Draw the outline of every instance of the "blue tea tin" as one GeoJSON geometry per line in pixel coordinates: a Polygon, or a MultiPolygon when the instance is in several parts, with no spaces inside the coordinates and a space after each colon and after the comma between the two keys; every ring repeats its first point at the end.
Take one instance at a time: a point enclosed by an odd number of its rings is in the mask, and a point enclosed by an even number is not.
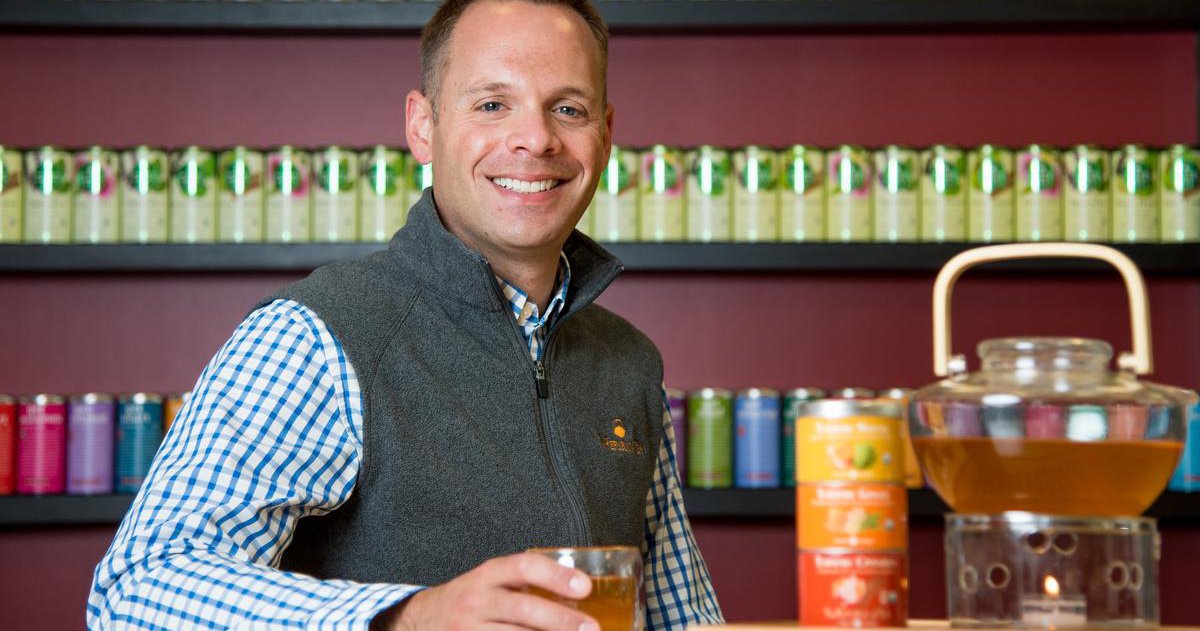
{"type": "Polygon", "coordinates": [[[751,388],[738,392],[735,403],[735,486],[739,488],[774,488],[780,486],[781,426],[781,413],[779,395],[775,390],[760,388],[751,388]]]}

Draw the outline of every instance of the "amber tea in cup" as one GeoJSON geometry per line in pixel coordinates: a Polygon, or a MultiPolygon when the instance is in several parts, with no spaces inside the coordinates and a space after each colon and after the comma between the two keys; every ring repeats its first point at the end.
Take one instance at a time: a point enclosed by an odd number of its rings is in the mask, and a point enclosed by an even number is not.
{"type": "Polygon", "coordinates": [[[533,548],[528,551],[553,559],[560,565],[577,569],[589,575],[592,582],[592,589],[588,596],[581,600],[569,599],[535,587],[528,588],[529,593],[560,603],[589,615],[599,623],[601,631],[641,631],[644,627],[644,591],[641,552],[635,547],[627,546],[533,548]]]}

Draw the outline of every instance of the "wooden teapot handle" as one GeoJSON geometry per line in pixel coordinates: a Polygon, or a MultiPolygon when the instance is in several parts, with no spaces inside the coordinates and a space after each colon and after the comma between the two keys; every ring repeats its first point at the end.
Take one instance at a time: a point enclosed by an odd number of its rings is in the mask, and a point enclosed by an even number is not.
{"type": "Polygon", "coordinates": [[[1143,278],[1137,267],[1126,255],[1111,247],[1086,243],[1016,243],[981,247],[962,252],[947,262],[936,279],[933,295],[933,313],[934,373],[943,378],[951,373],[951,332],[949,307],[953,289],[958,279],[967,269],[982,263],[1031,258],[1083,258],[1100,260],[1109,263],[1121,273],[1127,289],[1132,330],[1133,353],[1120,353],[1118,367],[1142,375],[1151,373],[1153,369],[1147,295],[1143,278]]]}

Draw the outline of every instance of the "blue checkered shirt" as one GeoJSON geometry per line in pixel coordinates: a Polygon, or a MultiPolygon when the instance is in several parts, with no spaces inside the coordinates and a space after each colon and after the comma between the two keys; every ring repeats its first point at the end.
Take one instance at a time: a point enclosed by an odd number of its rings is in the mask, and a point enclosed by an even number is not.
{"type": "MultiPolygon", "coordinates": [[[[322,580],[276,569],[299,518],[326,514],[340,507],[353,492],[362,458],[363,419],[360,386],[340,344],[315,313],[296,302],[278,300],[248,316],[202,372],[196,386],[160,448],[146,480],[96,571],[87,606],[88,628],[128,629],[243,628],[366,629],[373,616],[423,588],[415,585],[358,583],[344,580],[322,580]]],[[[721,613],[685,514],[678,482],[669,414],[664,413],[664,438],[655,475],[646,502],[643,553],[646,564],[647,629],[681,629],[693,622],[721,622],[721,613]]],[[[541,357],[543,328],[563,307],[571,275],[563,257],[557,290],[542,317],[523,291],[498,278],[536,361],[541,357]]]]}

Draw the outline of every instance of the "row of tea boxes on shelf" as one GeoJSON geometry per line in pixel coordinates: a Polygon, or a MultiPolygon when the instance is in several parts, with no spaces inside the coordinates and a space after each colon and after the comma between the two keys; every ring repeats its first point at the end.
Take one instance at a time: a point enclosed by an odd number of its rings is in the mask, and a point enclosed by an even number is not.
{"type": "MultiPolygon", "coordinates": [[[[805,386],[782,392],[769,388],[748,388],[736,391],[719,388],[702,388],[686,392],[668,388],[668,398],[676,439],[677,463],[684,485],[694,488],[763,488],[790,487],[806,475],[821,477],[843,469],[847,480],[897,482],[916,489],[926,484],[917,460],[907,424],[909,388],[890,388],[878,391],[865,388],[840,388],[829,391],[805,386]],[[881,400],[898,402],[896,445],[851,441],[833,448],[820,439],[801,421],[821,416],[811,403],[830,400],[864,401],[881,400]],[[805,466],[817,467],[807,474],[800,470],[805,466]]],[[[1154,410],[1144,411],[1139,423],[1127,409],[1109,410],[1102,406],[1086,405],[1069,406],[1033,405],[1027,410],[1014,408],[973,410],[947,403],[935,410],[927,403],[923,413],[937,415],[939,422],[955,426],[955,434],[1002,437],[1015,437],[1014,425],[1029,425],[1029,437],[1087,440],[1116,440],[1145,437],[1152,439],[1155,428],[1154,410]],[[1113,436],[1096,435],[1094,429],[1112,414],[1113,436]],[[1137,436],[1120,434],[1139,427],[1144,431],[1137,436]]],[[[1200,491],[1200,407],[1192,410],[1184,451],[1168,489],[1185,492],[1200,491]]]]}
{"type": "MultiPolygon", "coordinates": [[[[783,149],[755,146],[734,149],[706,146],[688,149],[657,145],[644,149],[614,147],[595,195],[579,223],[580,230],[603,242],[1000,242],[1005,241],[1200,242],[1200,151],[1180,144],[1155,151],[1134,144],[1111,150],[1083,144],[1063,149],[1034,144],[1017,150],[991,145],[965,149],[944,145],[916,149],[893,145],[873,150],[849,144],[826,149],[799,144],[783,149]]],[[[358,150],[334,146],[307,150],[286,145],[265,151],[242,147],[220,150],[193,147],[171,150],[142,146],[121,150],[99,147],[69,151],[50,146],[25,151],[0,146],[0,243],[270,243],[385,241],[406,221],[407,211],[434,179],[432,164],[421,164],[403,149],[381,146],[358,150]]]]}
{"type": "MultiPolygon", "coordinates": [[[[831,477],[918,487],[925,485],[904,420],[910,389],[894,388],[877,391],[864,388],[842,388],[829,391],[808,387],[779,392],[769,388],[747,388],[736,392],[719,388],[702,388],[689,392],[667,389],[667,402],[676,439],[676,464],[684,486],[703,489],[792,487],[798,479],[831,477]],[[893,401],[898,411],[892,439],[827,445],[802,420],[814,414],[814,401],[893,401]]],[[[45,394],[16,397],[0,394],[0,495],[137,493],[165,433],[189,395],[140,393],[116,396],[99,392],[70,396],[45,394]]],[[[1183,456],[1168,489],[1185,492],[1200,491],[1200,408],[1193,410],[1183,456]]],[[[1010,414],[1001,419],[973,417],[983,436],[996,421],[1007,427],[1014,421],[1010,414]]],[[[1088,405],[1078,418],[1090,427],[1105,409],[1088,405]]],[[[942,412],[946,423],[970,423],[970,419],[949,409],[942,412]]],[[[1071,410],[1064,410],[1063,433],[1072,436],[1071,410]]],[[[610,440],[621,441],[624,428],[614,427],[610,440]]]]}

